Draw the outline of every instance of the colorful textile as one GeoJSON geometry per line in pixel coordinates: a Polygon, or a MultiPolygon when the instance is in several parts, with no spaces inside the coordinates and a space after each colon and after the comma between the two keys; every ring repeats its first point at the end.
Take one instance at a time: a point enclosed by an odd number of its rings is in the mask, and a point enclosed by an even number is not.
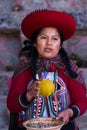
{"type": "MultiPolygon", "coordinates": [[[[60,83],[62,84],[64,83],[66,86],[70,96],[70,107],[75,108],[72,110],[76,110],[74,111],[75,113],[75,117],[78,116],[78,110],[73,106],[77,106],[78,107],[80,111],[80,115],[82,115],[86,110],[87,106],[86,101],[87,101],[86,96],[86,90],[84,86],[80,83],[68,76],[64,73],[66,71],[65,67],[64,69],[60,68],[59,70],[57,66],[53,64],[52,67],[53,68],[51,68],[46,72],[54,72],[55,69],[55,67],[58,74],[58,78],[61,78],[62,79],[60,83]],[[79,102],[79,97],[81,100],[81,102],[79,102]],[[73,94],[72,92],[73,90],[73,94]],[[63,79],[63,82],[62,81],[63,79]]],[[[9,94],[8,92],[7,102],[7,106],[10,111],[14,113],[19,113],[19,118],[21,115],[24,120],[23,113],[25,116],[25,113],[23,112],[25,112],[27,108],[26,108],[22,106],[21,105],[18,101],[18,98],[22,93],[23,95],[25,91],[26,93],[27,86],[30,82],[31,80],[32,82],[32,75],[31,68],[29,66],[25,66],[27,67],[23,69],[25,70],[22,70],[16,75],[15,76],[13,79],[11,88],[9,94]],[[21,114],[22,111],[22,116],[21,114]]],[[[56,115],[56,110],[54,106],[52,112],[53,113],[49,112],[52,114],[56,115]]],[[[40,99],[39,98],[39,102],[41,102],[42,107],[43,105],[42,100],[40,99]]],[[[50,107],[53,102],[49,102],[47,102],[51,104],[50,105],[50,107]]],[[[62,130],[67,130],[66,128],[68,127],[64,127],[64,129],[62,130]]],[[[29,104],[29,105],[33,103],[32,100],[29,104]]],[[[52,101],[53,100],[56,98],[52,97],[52,101]]],[[[43,113],[39,112],[41,113],[39,114],[45,114],[43,113]]],[[[66,98],[68,97],[65,94],[66,98]]],[[[42,112],[44,109],[43,107],[42,112]]],[[[49,101],[51,99],[47,100],[49,101]]],[[[55,104],[52,105],[55,106],[55,104]]],[[[17,115],[18,118],[18,114],[17,115]]],[[[22,125],[22,122],[21,123],[22,125]]]]}
{"type": "MultiPolygon", "coordinates": [[[[30,103],[28,108],[26,112],[23,113],[24,112],[20,113],[23,114],[23,117],[21,116],[22,118],[20,118],[20,120],[25,119],[29,119],[37,117],[44,117],[48,116],[53,117],[57,117],[58,113],[67,108],[70,106],[70,98],[69,93],[65,84],[63,80],[56,74],[55,89],[55,90],[54,94],[51,95],[47,97],[42,97],[42,96],[38,94],[36,98],[34,99],[32,103],[30,103]],[[50,107],[48,108],[49,110],[49,116],[48,113],[47,107],[50,107]],[[24,113],[25,113],[25,117],[24,117],[24,113]],[[46,103],[47,101],[48,103],[48,104],[46,103]],[[46,106],[47,105],[49,106],[46,106]]],[[[43,72],[42,75],[40,75],[43,79],[47,79],[52,80],[53,83],[54,79],[54,73],[56,72],[48,72],[47,74],[43,74],[47,72],[43,72]]],[[[44,86],[45,88],[45,85],[44,86]]]]}
{"type": "MultiPolygon", "coordinates": [[[[37,61],[37,67],[36,65],[38,73],[45,71],[49,71],[48,70],[52,72],[54,72],[56,69],[61,70],[62,74],[63,72],[64,74],[69,76],[69,74],[66,69],[66,67],[60,57],[61,56],[56,56],[56,57],[49,59],[39,58],[37,61]]],[[[81,71],[79,71],[79,69],[77,65],[71,60],[70,61],[71,69],[76,72],[78,76],[77,77],[75,80],[76,80],[85,86],[85,84],[83,76],[81,71]]],[[[13,78],[14,78],[19,74],[25,70],[31,67],[30,62],[30,60],[29,60],[25,63],[23,62],[19,64],[17,69],[14,73],[13,78]]]]}

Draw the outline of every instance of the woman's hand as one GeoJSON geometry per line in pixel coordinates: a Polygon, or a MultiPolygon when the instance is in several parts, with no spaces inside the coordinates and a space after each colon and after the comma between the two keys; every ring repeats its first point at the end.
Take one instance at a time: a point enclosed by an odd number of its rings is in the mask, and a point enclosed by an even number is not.
{"type": "Polygon", "coordinates": [[[27,100],[30,101],[34,98],[35,98],[40,88],[39,89],[38,85],[40,82],[41,81],[37,80],[33,82],[32,82],[27,91],[26,96],[27,100]]]}
{"type": "Polygon", "coordinates": [[[67,124],[68,123],[70,118],[73,116],[73,112],[72,109],[68,108],[65,110],[64,110],[58,114],[58,118],[63,120],[64,124],[67,124]]]}

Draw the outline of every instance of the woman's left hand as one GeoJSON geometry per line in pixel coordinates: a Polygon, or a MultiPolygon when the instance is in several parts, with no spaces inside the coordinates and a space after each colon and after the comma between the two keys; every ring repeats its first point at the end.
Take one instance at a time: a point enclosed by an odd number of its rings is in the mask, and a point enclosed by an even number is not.
{"type": "Polygon", "coordinates": [[[64,110],[58,114],[58,118],[63,120],[64,124],[67,124],[68,123],[70,118],[73,116],[73,112],[72,109],[68,108],[65,110],[64,110]]]}

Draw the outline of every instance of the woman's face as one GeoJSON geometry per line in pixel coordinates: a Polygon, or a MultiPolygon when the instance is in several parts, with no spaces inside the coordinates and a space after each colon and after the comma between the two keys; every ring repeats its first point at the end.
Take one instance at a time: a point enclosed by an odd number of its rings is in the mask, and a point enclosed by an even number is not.
{"type": "Polygon", "coordinates": [[[46,27],[42,29],[42,30],[38,36],[35,44],[34,45],[36,48],[38,52],[39,57],[49,58],[53,58],[54,57],[58,54],[60,47],[60,45],[61,41],[60,36],[56,28],[50,27],[46,27]]]}

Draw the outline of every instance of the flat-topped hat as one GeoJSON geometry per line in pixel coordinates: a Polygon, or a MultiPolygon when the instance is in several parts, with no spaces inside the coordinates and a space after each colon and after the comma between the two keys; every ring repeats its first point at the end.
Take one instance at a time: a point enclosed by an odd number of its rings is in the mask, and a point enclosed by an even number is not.
{"type": "Polygon", "coordinates": [[[75,33],[76,29],[76,22],[74,18],[70,15],[66,13],[58,11],[52,10],[40,10],[38,12],[38,10],[31,13],[28,14],[23,20],[21,25],[21,29],[24,35],[29,39],[31,39],[32,36],[34,32],[41,28],[46,27],[54,27],[60,30],[63,34],[64,41],[68,39],[75,33]]]}

